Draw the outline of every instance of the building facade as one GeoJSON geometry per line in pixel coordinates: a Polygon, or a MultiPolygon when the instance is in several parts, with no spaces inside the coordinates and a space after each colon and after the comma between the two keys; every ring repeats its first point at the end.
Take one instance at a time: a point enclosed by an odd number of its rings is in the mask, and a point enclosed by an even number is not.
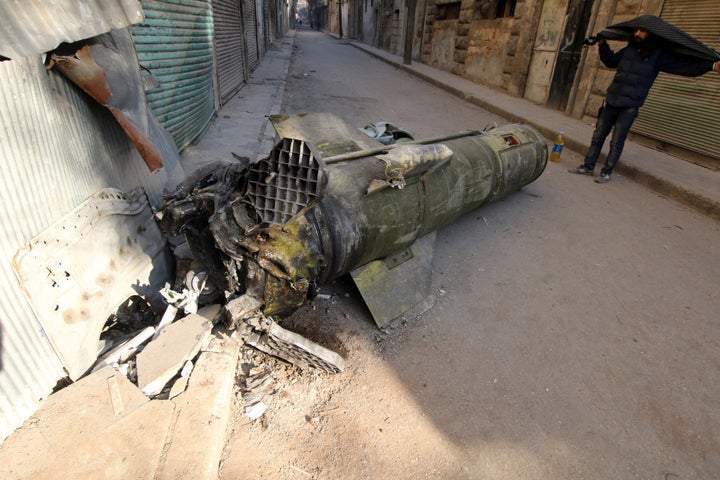
{"type": "MultiPolygon", "coordinates": [[[[461,76],[473,81],[557,110],[588,122],[594,121],[615,72],[601,65],[596,48],[584,46],[583,39],[610,25],[644,14],[654,14],[676,25],[716,50],[720,50],[720,2],[714,0],[334,0],[329,2],[328,30],[338,33],[342,23],[344,35],[399,55],[404,55],[404,40],[408,28],[412,29],[412,59],[461,76]],[[416,2],[414,22],[406,21],[410,2],[416,2]]],[[[712,74],[690,79],[661,74],[632,130],[633,138],[710,168],[720,169],[720,128],[714,119],[720,118],[720,83],[712,74]]]]}

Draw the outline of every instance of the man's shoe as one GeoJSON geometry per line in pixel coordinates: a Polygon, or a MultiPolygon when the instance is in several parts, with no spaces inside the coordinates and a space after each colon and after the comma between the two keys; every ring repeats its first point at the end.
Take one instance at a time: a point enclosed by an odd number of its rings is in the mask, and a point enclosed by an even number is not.
{"type": "Polygon", "coordinates": [[[600,183],[601,184],[609,182],[611,178],[610,174],[606,173],[601,173],[595,180],[596,183],[600,183]]]}
{"type": "Polygon", "coordinates": [[[592,170],[588,170],[583,164],[579,166],[568,170],[569,173],[585,175],[589,175],[591,176],[593,175],[593,171],[592,170]]]}

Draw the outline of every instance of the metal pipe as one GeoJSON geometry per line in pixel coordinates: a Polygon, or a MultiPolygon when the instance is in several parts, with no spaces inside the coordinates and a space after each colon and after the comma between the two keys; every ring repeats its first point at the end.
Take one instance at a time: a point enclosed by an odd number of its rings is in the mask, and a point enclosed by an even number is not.
{"type": "Polygon", "coordinates": [[[443,136],[419,141],[413,141],[389,145],[373,149],[369,149],[332,156],[324,159],[324,163],[329,165],[334,163],[388,153],[392,149],[404,145],[409,145],[413,144],[418,145],[426,145],[434,143],[438,143],[467,136],[478,135],[482,132],[475,130],[468,131],[443,136]]]}

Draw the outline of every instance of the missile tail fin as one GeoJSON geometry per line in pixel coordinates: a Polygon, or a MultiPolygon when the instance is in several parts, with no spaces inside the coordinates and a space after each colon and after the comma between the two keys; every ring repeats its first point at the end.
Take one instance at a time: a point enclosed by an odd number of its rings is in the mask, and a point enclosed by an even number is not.
{"type": "Polygon", "coordinates": [[[371,262],[353,271],[351,275],[378,327],[384,328],[396,320],[411,319],[433,307],[436,299],[431,293],[432,261],[436,234],[433,232],[422,237],[405,249],[383,259],[371,262]]]}

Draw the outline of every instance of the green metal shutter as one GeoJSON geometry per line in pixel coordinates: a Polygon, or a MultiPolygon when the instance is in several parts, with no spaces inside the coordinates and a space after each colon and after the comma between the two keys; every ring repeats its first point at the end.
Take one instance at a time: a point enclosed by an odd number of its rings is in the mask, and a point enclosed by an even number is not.
{"type": "MultiPolygon", "coordinates": [[[[717,74],[711,72],[700,77],[691,78],[665,74],[660,74],[653,87],[633,127],[633,131],[648,137],[720,160],[720,81],[717,74]]],[[[666,0],[661,16],[664,20],[677,26],[716,50],[720,50],[720,5],[719,0],[666,0]]]]}
{"type": "Polygon", "coordinates": [[[220,100],[221,104],[225,104],[241,86],[247,78],[249,73],[245,67],[245,52],[242,13],[242,0],[213,0],[213,13],[215,24],[215,47],[217,67],[217,80],[220,100]]]}
{"type": "Polygon", "coordinates": [[[213,24],[210,0],[142,0],[141,4],[145,13],[145,21],[132,29],[139,63],[160,80],[161,86],[147,92],[148,103],[161,124],[173,137],[180,153],[205,130],[215,113],[215,104],[213,90],[213,24]]]}

